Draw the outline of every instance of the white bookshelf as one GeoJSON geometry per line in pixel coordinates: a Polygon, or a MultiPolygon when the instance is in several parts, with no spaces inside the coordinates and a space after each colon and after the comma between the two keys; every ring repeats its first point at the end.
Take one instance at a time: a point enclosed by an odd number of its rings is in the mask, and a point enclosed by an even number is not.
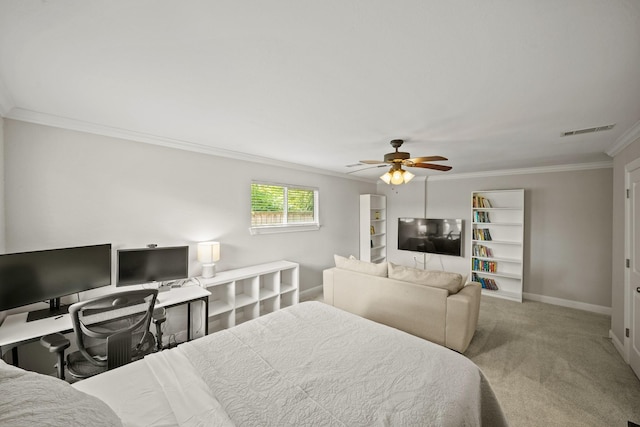
{"type": "Polygon", "coordinates": [[[210,333],[228,328],[299,302],[299,264],[285,260],[219,272],[212,278],[198,278],[202,286],[210,291],[208,320],[210,333]]]}
{"type": "Polygon", "coordinates": [[[376,263],[385,262],[387,254],[386,245],[387,220],[386,213],[386,197],[382,195],[364,194],[360,196],[360,224],[359,233],[360,259],[364,261],[376,263]]]}
{"type": "Polygon", "coordinates": [[[512,190],[485,190],[472,192],[471,203],[471,262],[470,277],[483,284],[482,294],[484,295],[522,302],[523,282],[524,215],[524,189],[514,189],[512,190]]]}

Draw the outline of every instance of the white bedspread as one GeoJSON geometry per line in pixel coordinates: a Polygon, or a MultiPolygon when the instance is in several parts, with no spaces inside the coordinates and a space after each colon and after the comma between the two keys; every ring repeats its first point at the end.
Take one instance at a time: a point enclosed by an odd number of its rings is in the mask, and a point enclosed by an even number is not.
{"type": "Polygon", "coordinates": [[[182,345],[175,349],[151,355],[140,361],[76,384],[75,387],[101,398],[120,416],[125,426],[211,426],[215,425],[262,426],[385,426],[503,426],[507,424],[493,392],[478,367],[463,356],[448,349],[317,302],[300,304],[182,345]]]}
{"type": "Polygon", "coordinates": [[[77,427],[84,427],[90,425],[94,427],[120,427],[121,423],[114,411],[101,400],[74,389],[67,383],[56,378],[27,371],[8,365],[0,359],[0,427],[56,427],[60,426],[77,427]]]}

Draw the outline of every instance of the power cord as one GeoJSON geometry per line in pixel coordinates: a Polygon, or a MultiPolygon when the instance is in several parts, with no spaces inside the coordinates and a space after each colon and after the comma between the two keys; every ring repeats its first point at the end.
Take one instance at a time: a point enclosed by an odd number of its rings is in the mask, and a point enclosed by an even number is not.
{"type": "MultiPolygon", "coordinates": [[[[415,256],[413,256],[414,264],[413,268],[417,268],[418,266],[418,264],[423,264],[421,265],[426,266],[424,262],[418,261],[417,257],[415,256]]],[[[423,268],[424,270],[424,267],[423,268]]]]}
{"type": "MultiPolygon", "coordinates": [[[[426,269],[427,266],[431,260],[432,256],[432,254],[424,254],[428,257],[427,258],[425,262],[419,261],[418,260],[416,256],[413,257],[414,261],[414,268],[417,268],[417,265],[420,264],[423,266],[422,269],[426,269]]],[[[440,266],[442,271],[445,271],[442,259],[442,256],[437,257],[440,262],[440,266]]]]}

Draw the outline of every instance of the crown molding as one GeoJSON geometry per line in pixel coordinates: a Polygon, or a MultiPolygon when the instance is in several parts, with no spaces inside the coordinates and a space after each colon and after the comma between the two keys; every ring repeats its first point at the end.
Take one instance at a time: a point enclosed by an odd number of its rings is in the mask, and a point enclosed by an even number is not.
{"type": "Polygon", "coordinates": [[[277,160],[235,151],[217,148],[193,142],[164,137],[77,120],[18,108],[14,108],[5,116],[10,119],[31,123],[93,134],[115,138],[145,143],[216,156],[280,167],[301,171],[369,183],[375,183],[371,179],[351,176],[343,173],[325,170],[308,166],[277,160]]]}
{"type": "Polygon", "coordinates": [[[639,138],[640,138],[640,119],[633,126],[617,139],[611,147],[605,153],[611,157],[614,157],[618,154],[625,148],[639,138]]]}
{"type": "MultiPolygon", "coordinates": [[[[10,108],[8,112],[2,115],[7,118],[20,121],[82,132],[121,139],[145,143],[194,152],[279,167],[373,184],[383,182],[376,178],[357,177],[350,174],[331,171],[312,167],[214,147],[188,141],[169,138],[71,119],[44,113],[36,112],[19,108],[10,108]]],[[[413,181],[432,181],[526,174],[545,173],[607,168],[613,168],[613,161],[606,161],[594,163],[576,164],[530,168],[498,170],[482,172],[463,173],[421,177],[417,175],[413,181]]],[[[0,109],[4,105],[0,85],[0,109]]],[[[640,135],[640,121],[637,126],[640,135]]]]}
{"type": "Polygon", "coordinates": [[[604,161],[601,162],[547,166],[528,168],[499,170],[479,172],[464,173],[432,176],[427,177],[428,181],[434,181],[458,179],[463,179],[478,178],[498,176],[531,174],[558,172],[576,171],[596,169],[611,168],[613,167],[613,161],[604,161]]]}

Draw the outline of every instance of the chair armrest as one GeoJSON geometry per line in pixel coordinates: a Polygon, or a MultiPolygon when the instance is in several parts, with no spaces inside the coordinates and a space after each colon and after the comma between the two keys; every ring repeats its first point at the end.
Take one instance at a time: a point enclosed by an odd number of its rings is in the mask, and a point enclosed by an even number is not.
{"type": "Polygon", "coordinates": [[[160,351],[164,348],[162,343],[163,339],[162,325],[166,320],[166,309],[162,307],[154,308],[152,315],[152,320],[156,327],[156,333],[155,337],[156,341],[156,350],[160,351]]]}
{"type": "Polygon", "coordinates": [[[65,364],[64,359],[64,350],[70,347],[70,341],[61,334],[59,333],[54,333],[43,336],[40,340],[40,343],[52,353],[57,353],[57,363],[56,365],[58,378],[64,381],[65,377],[64,368],[65,364]]]}
{"type": "Polygon", "coordinates": [[[56,353],[62,352],[70,346],[70,341],[61,334],[59,333],[54,333],[41,337],[40,341],[43,346],[49,350],[49,352],[56,353]]]}
{"type": "Polygon", "coordinates": [[[166,312],[165,308],[161,307],[157,308],[154,308],[152,315],[152,319],[155,325],[156,324],[162,324],[165,320],[166,322],[166,312]]]}

